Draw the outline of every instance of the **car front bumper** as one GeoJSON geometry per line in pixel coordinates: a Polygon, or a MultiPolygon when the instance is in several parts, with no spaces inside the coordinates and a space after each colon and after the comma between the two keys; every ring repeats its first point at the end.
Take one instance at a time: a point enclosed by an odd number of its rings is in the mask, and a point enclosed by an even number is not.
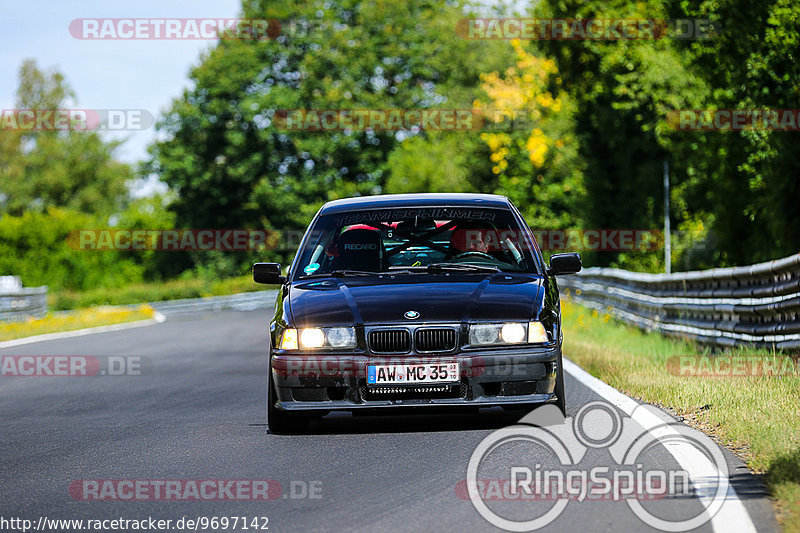
{"type": "Polygon", "coordinates": [[[554,393],[558,368],[559,347],[555,345],[543,347],[529,346],[511,349],[471,351],[448,355],[415,355],[391,357],[380,357],[364,355],[273,353],[271,357],[271,374],[277,397],[276,408],[290,412],[303,412],[356,411],[364,409],[382,409],[406,407],[484,407],[547,403],[557,399],[554,393]],[[444,385],[430,383],[417,385],[366,386],[366,366],[371,364],[443,363],[456,361],[460,366],[460,382],[444,385]]]}

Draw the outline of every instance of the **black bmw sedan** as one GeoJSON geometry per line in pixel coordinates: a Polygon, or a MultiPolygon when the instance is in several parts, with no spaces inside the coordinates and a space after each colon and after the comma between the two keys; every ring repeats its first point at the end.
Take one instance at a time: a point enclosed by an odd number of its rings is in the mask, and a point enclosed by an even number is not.
{"type": "Polygon", "coordinates": [[[579,254],[555,254],[546,266],[535,238],[516,207],[505,197],[479,194],[414,194],[351,198],[326,203],[313,219],[284,278],[279,263],[258,263],[252,268],[255,282],[281,285],[270,329],[268,402],[267,411],[269,428],[277,433],[301,430],[309,418],[335,411],[387,411],[400,408],[524,406],[553,402],[563,411],[565,406],[559,295],[555,275],[578,272],[582,265],[579,254]]]}

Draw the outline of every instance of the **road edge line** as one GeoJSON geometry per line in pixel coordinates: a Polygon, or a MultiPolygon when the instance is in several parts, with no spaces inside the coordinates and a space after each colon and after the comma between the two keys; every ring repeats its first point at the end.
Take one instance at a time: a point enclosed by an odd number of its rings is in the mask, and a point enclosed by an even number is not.
{"type": "MultiPolygon", "coordinates": [[[[653,414],[637,408],[641,404],[590,374],[576,364],[565,357],[563,361],[564,370],[582,384],[627,414],[638,424],[650,433],[653,428],[662,429],[664,421],[653,414]]],[[[743,532],[757,532],[756,528],[743,504],[730,483],[724,503],[717,513],[710,518],[711,527],[716,533],[743,532]]],[[[710,468],[719,472],[713,464],[703,456],[699,457],[691,445],[684,443],[673,443],[669,446],[663,446],[693,479],[706,474],[710,468]]],[[[700,497],[701,504],[707,507],[700,497]]]]}
{"type": "Polygon", "coordinates": [[[52,333],[20,338],[7,341],[0,342],[0,349],[39,342],[82,336],[99,333],[119,331],[152,325],[164,322],[167,318],[161,313],[155,310],[153,318],[124,323],[93,327],[69,331],[52,333]]]}

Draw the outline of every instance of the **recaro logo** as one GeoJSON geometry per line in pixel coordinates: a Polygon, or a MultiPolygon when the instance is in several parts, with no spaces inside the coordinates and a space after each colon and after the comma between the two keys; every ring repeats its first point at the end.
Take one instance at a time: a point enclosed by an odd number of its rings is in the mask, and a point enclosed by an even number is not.
{"type": "Polygon", "coordinates": [[[373,243],[371,244],[365,244],[355,243],[353,244],[346,244],[342,247],[346,250],[376,250],[378,245],[373,243]]]}

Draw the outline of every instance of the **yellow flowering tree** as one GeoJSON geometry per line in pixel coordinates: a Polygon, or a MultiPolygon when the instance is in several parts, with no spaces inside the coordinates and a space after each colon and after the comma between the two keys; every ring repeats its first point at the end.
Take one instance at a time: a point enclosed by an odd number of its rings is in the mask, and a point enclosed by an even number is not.
{"type": "Polygon", "coordinates": [[[487,130],[480,136],[489,149],[492,172],[498,177],[499,193],[507,195],[519,205],[535,230],[573,227],[581,222],[576,214],[583,195],[582,174],[578,161],[576,144],[572,136],[572,112],[561,85],[555,61],[528,51],[523,41],[513,40],[511,44],[515,54],[515,63],[502,73],[492,72],[481,76],[481,88],[486,97],[474,101],[474,107],[483,112],[489,123],[487,130]]]}

